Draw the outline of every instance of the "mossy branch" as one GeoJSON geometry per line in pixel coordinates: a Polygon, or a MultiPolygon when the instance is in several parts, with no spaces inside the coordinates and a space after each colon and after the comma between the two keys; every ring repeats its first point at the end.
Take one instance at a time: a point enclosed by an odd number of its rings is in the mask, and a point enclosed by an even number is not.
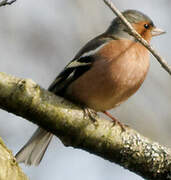
{"type": "Polygon", "coordinates": [[[1,138],[0,139],[0,180],[28,180],[28,178],[26,176],[22,171],[18,165],[15,160],[15,157],[13,156],[11,151],[7,149],[7,148],[3,142],[1,138]]]}
{"type": "Polygon", "coordinates": [[[100,156],[112,162],[114,162],[138,174],[147,179],[154,180],[171,179],[171,151],[167,148],[160,145],[156,142],[153,142],[127,126],[126,131],[122,132],[120,127],[107,120],[98,118],[96,122],[93,122],[89,119],[84,117],[84,114],[81,108],[64,99],[53,94],[43,89],[31,80],[27,79],[27,80],[17,78],[0,72],[0,107],[5,110],[25,118],[32,122],[53,133],[62,140],[65,145],[83,149],[89,152],[100,156]]]}
{"type": "MultiPolygon", "coordinates": [[[[0,180],[28,180],[27,176],[24,174],[18,164],[16,163],[15,158],[10,150],[9,151],[3,142],[1,138],[0,139],[0,180]]],[[[16,0],[0,0],[0,7],[3,6],[9,5],[13,4],[16,0]]]]}

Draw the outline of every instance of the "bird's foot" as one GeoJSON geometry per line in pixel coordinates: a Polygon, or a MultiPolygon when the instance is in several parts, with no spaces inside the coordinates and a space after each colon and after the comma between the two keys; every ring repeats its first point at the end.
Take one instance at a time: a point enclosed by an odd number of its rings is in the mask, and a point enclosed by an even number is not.
{"type": "Polygon", "coordinates": [[[97,112],[95,110],[88,108],[84,108],[84,115],[85,119],[86,117],[90,118],[93,122],[95,122],[97,117],[98,117],[97,112]]]}
{"type": "Polygon", "coordinates": [[[105,111],[102,112],[111,119],[112,119],[113,122],[116,123],[121,127],[122,131],[125,131],[126,129],[125,125],[120,122],[119,120],[112,116],[109,112],[105,111]]]}

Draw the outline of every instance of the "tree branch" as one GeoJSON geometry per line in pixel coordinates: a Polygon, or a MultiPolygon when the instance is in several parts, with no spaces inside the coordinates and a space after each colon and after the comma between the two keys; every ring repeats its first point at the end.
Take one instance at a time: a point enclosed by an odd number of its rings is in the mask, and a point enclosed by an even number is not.
{"type": "Polygon", "coordinates": [[[151,46],[150,45],[147,41],[143,39],[139,33],[137,33],[137,32],[127,20],[122,14],[116,7],[112,2],[111,0],[103,0],[108,7],[113,11],[116,16],[118,16],[128,29],[130,34],[136,38],[141,44],[147,48],[158,61],[165,70],[171,75],[171,66],[169,66],[167,62],[163,59],[157,51],[151,46]]]}
{"type": "MultiPolygon", "coordinates": [[[[27,176],[24,174],[19,166],[16,162],[15,158],[10,150],[9,151],[3,142],[1,138],[0,139],[0,180],[28,180],[27,176]]],[[[13,4],[16,0],[12,0],[10,1],[6,0],[2,0],[1,2],[0,0],[0,7],[3,6],[9,5],[13,4]]]]}
{"type": "Polygon", "coordinates": [[[145,178],[152,180],[171,179],[171,152],[169,149],[158,144],[141,135],[131,128],[126,128],[126,131],[122,132],[120,126],[114,124],[110,121],[98,118],[96,122],[93,122],[85,116],[81,108],[68,101],[49,92],[41,88],[31,80],[26,80],[13,77],[4,73],[0,73],[0,107],[5,110],[25,118],[37,124],[43,128],[53,133],[62,140],[65,145],[83,149],[89,152],[100,156],[112,162],[117,163],[126,168],[140,175],[145,178]]]}
{"type": "Polygon", "coordinates": [[[9,150],[7,148],[3,142],[1,138],[0,139],[0,180],[28,180],[28,179],[24,173],[22,171],[18,165],[15,160],[15,157],[13,157],[12,152],[9,150]]]}
{"type": "Polygon", "coordinates": [[[1,2],[0,0],[0,7],[3,6],[9,5],[13,4],[16,0],[12,0],[10,1],[6,0],[2,0],[1,2]]]}

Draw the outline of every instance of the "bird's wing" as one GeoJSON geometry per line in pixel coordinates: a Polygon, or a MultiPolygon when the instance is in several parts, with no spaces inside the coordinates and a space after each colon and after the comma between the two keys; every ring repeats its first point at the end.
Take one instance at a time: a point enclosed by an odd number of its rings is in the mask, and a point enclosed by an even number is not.
{"type": "Polygon", "coordinates": [[[90,69],[92,65],[95,60],[94,55],[97,51],[106,45],[109,41],[114,40],[109,37],[104,37],[102,39],[99,35],[98,37],[92,40],[85,45],[78,53],[75,57],[64,69],[56,78],[50,86],[48,90],[54,92],[55,94],[63,96],[66,88],[70,85],[69,84],[76,80],[78,78],[84,73],[90,69]]]}

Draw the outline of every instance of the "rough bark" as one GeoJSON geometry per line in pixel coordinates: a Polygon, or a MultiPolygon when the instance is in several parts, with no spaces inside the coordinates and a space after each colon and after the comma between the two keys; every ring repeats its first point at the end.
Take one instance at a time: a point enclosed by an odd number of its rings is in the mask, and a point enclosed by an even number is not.
{"type": "Polygon", "coordinates": [[[24,173],[22,171],[16,162],[14,156],[13,156],[11,151],[7,149],[7,148],[3,142],[1,138],[0,139],[0,180],[28,180],[28,179],[24,173]]]}
{"type": "Polygon", "coordinates": [[[157,142],[153,142],[149,139],[141,135],[137,132],[129,127],[123,132],[120,127],[107,120],[98,118],[95,122],[84,116],[84,114],[81,108],[64,99],[53,94],[43,89],[31,80],[26,80],[13,77],[4,73],[0,73],[0,107],[5,110],[25,118],[39,125],[45,129],[53,133],[62,140],[65,145],[83,149],[89,152],[100,156],[112,162],[117,163],[126,168],[138,174],[147,179],[156,180],[171,179],[171,150],[158,144],[157,142]]]}

